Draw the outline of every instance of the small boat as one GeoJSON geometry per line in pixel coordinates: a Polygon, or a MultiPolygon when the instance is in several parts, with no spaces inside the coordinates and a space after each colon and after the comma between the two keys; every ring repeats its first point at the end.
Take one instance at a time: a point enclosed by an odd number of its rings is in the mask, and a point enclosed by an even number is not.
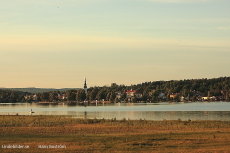
{"type": "Polygon", "coordinates": [[[36,113],[32,111],[32,107],[31,110],[29,113],[32,115],[32,113],[36,113]]]}

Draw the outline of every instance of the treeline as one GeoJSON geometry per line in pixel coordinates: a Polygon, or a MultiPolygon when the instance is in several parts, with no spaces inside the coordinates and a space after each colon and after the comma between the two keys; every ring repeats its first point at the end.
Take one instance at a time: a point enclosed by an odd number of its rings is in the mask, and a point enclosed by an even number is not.
{"type": "Polygon", "coordinates": [[[222,97],[221,101],[222,100],[229,100],[230,88],[230,77],[219,77],[221,78],[206,79],[208,78],[199,79],[175,80],[167,81],[163,81],[147,82],[140,84],[136,85],[132,85],[131,88],[136,89],[142,93],[143,93],[143,100],[147,100],[148,99],[154,101],[160,101],[159,96],[157,96],[161,93],[164,93],[164,100],[168,101],[175,100],[179,100],[180,97],[184,97],[188,100],[190,100],[194,101],[198,99],[198,97],[211,97],[213,96],[218,97],[222,97]],[[180,95],[174,99],[170,98],[171,94],[175,94],[180,95]]]}
{"type": "Polygon", "coordinates": [[[182,96],[185,100],[189,100],[196,101],[200,97],[219,97],[220,100],[229,100],[230,94],[230,77],[219,77],[221,78],[206,79],[208,78],[198,79],[182,80],[160,81],[146,82],[139,84],[129,86],[113,84],[109,87],[108,86],[98,87],[90,87],[87,91],[87,95],[83,89],[62,91],[53,91],[34,94],[27,92],[16,91],[6,90],[0,90],[0,102],[20,102],[43,101],[82,101],[87,100],[91,101],[96,100],[101,101],[101,100],[114,102],[118,102],[122,101],[127,102],[149,101],[153,102],[166,101],[179,101],[182,96]],[[127,97],[126,92],[129,90],[135,90],[143,96],[137,98],[135,95],[131,97],[127,97]],[[174,95],[178,95],[173,97],[170,95],[174,95]]]}
{"type": "Polygon", "coordinates": [[[19,91],[5,90],[0,89],[0,102],[2,103],[15,102],[19,102],[23,101],[25,95],[27,94],[31,94],[31,93],[19,91]]]}

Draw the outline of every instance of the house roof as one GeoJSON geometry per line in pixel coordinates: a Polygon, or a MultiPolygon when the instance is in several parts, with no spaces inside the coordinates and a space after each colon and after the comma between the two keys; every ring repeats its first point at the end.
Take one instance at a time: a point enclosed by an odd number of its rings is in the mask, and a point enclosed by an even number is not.
{"type": "Polygon", "coordinates": [[[128,93],[134,92],[134,93],[138,91],[136,90],[130,90],[128,91],[125,92],[128,93]]]}
{"type": "Polygon", "coordinates": [[[126,92],[126,93],[130,93],[141,94],[139,91],[135,90],[129,90],[127,91],[126,92]]]}

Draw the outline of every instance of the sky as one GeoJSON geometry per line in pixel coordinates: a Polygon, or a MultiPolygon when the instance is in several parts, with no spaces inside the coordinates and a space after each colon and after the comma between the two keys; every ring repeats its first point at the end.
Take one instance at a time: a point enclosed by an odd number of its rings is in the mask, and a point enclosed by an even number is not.
{"type": "Polygon", "coordinates": [[[215,78],[225,76],[230,76],[230,42],[230,0],[48,0],[44,1],[32,0],[0,0],[0,87],[17,88],[31,87],[46,88],[83,88],[84,80],[86,76],[88,87],[109,85],[114,82],[118,84],[128,85],[151,81],[210,78],[215,78]]]}

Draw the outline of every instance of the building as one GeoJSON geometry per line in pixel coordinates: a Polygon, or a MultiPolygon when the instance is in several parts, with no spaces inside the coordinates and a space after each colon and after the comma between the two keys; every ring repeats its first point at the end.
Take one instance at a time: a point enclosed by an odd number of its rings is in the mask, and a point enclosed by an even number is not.
{"type": "Polygon", "coordinates": [[[37,101],[38,97],[35,93],[32,98],[34,100],[32,101],[37,101]]]}
{"type": "Polygon", "coordinates": [[[162,92],[161,92],[158,97],[159,98],[164,99],[165,98],[165,94],[162,92]]]}
{"type": "Polygon", "coordinates": [[[67,99],[67,95],[65,94],[58,94],[58,100],[63,100],[67,99]]]}
{"type": "Polygon", "coordinates": [[[85,94],[87,94],[87,86],[86,82],[86,78],[85,76],[84,85],[85,94]]]}
{"type": "Polygon", "coordinates": [[[119,91],[119,92],[114,93],[116,94],[116,98],[120,99],[122,96],[122,92],[119,91]]]}
{"type": "Polygon", "coordinates": [[[170,98],[174,99],[175,98],[179,97],[179,94],[177,93],[172,93],[171,95],[170,93],[170,98]]]}
{"type": "Polygon", "coordinates": [[[130,98],[132,97],[141,98],[142,96],[142,94],[136,90],[134,90],[130,89],[132,90],[126,91],[126,98],[130,98]]]}

